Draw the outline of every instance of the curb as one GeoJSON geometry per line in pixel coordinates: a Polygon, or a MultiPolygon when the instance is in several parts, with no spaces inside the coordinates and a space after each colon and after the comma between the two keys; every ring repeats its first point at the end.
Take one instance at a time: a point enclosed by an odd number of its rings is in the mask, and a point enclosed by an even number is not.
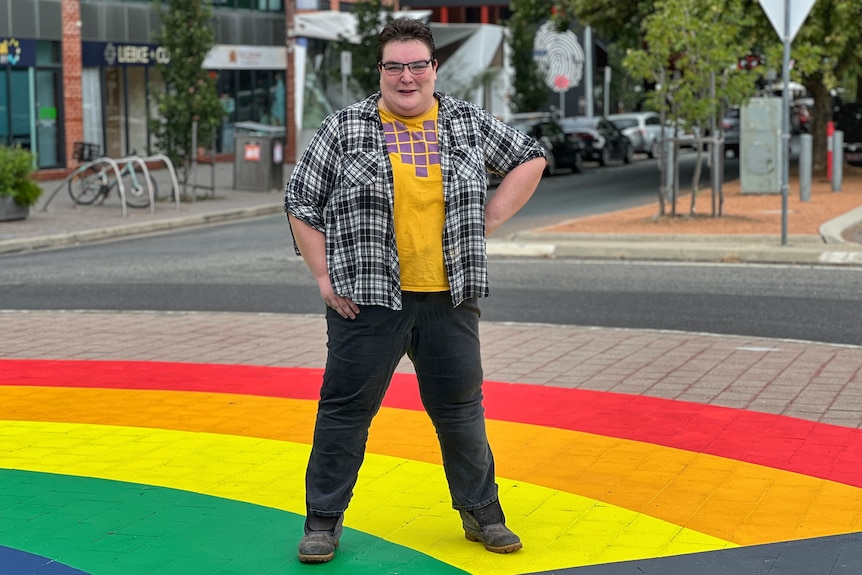
{"type": "Polygon", "coordinates": [[[818,230],[826,243],[846,243],[843,237],[844,231],[862,221],[862,205],[844,214],[826,222],[818,230]]]}
{"type": "MultiPolygon", "coordinates": [[[[843,242],[841,235],[844,229],[862,220],[862,207],[821,225],[821,235],[801,235],[789,237],[787,245],[781,245],[779,237],[759,235],[733,236],[675,234],[671,235],[601,234],[555,234],[526,231],[487,241],[488,256],[505,257],[608,259],[640,261],[676,261],[714,263],[747,263],[817,265],[862,266],[862,245],[843,242]]],[[[0,240],[0,254],[16,253],[113,239],[274,215],[283,213],[283,203],[277,203],[176,217],[167,217],[155,220],[31,238],[0,240]]]]}
{"type": "Polygon", "coordinates": [[[133,223],[81,231],[30,238],[14,239],[0,241],[0,254],[22,252],[48,248],[73,245],[110,239],[134,236],[238,220],[244,220],[283,213],[283,203],[235,209],[156,220],[147,222],[133,223]]]}
{"type": "Polygon", "coordinates": [[[601,259],[644,261],[679,261],[713,263],[745,263],[862,266],[862,245],[843,243],[839,245],[825,243],[821,236],[790,236],[787,245],[780,245],[780,239],[767,236],[696,236],[688,235],[654,236],[622,234],[553,234],[521,232],[504,239],[488,241],[488,254],[493,256],[601,259]]]}

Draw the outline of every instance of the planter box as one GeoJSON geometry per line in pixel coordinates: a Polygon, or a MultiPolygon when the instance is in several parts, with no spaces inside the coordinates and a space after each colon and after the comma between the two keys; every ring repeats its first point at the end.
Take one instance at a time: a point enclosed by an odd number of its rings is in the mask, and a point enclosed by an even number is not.
{"type": "Polygon", "coordinates": [[[25,219],[29,216],[29,206],[22,206],[16,203],[11,196],[0,196],[0,222],[25,219]]]}

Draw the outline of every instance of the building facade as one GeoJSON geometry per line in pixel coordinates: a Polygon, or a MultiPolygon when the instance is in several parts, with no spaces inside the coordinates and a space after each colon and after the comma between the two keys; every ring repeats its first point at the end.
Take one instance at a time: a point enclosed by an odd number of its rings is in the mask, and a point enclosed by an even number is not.
{"type": "MultiPolygon", "coordinates": [[[[147,122],[153,115],[149,95],[165,88],[155,64],[169,60],[170,56],[153,38],[161,25],[150,0],[0,0],[0,145],[19,145],[34,151],[38,169],[65,168],[74,165],[72,154],[75,141],[95,142],[103,153],[114,157],[151,152],[153,144],[147,122]]],[[[230,121],[282,122],[277,99],[286,67],[284,6],[282,0],[214,0],[213,21],[217,42],[205,65],[217,80],[220,93],[235,102],[230,121]]]]}
{"type": "MultiPolygon", "coordinates": [[[[0,0],[0,145],[20,145],[33,151],[38,170],[66,170],[77,165],[73,155],[75,142],[95,143],[103,154],[119,158],[134,153],[145,155],[156,151],[149,124],[155,115],[151,95],[166,89],[156,64],[169,61],[170,55],[155,39],[162,26],[151,0],[0,0]]],[[[341,104],[342,97],[333,94],[333,82],[320,67],[325,41],[311,37],[298,38],[295,87],[287,86],[286,0],[212,0],[215,46],[203,64],[215,80],[228,116],[212,145],[218,152],[233,152],[233,124],[239,122],[257,122],[275,125],[285,125],[285,98],[299,98],[299,128],[310,132],[331,109],[330,99],[341,104]]],[[[453,56],[459,48],[477,49],[473,59],[491,49],[484,67],[505,68],[505,59],[488,38],[494,26],[468,41],[468,34],[458,27],[502,24],[509,16],[508,4],[486,0],[419,0],[409,5],[413,11],[430,11],[429,21],[439,25],[442,85],[448,90],[469,82],[446,68],[466,70],[453,56]],[[444,46],[446,36],[453,36],[452,44],[444,46]]],[[[350,12],[353,3],[342,0],[294,0],[297,14],[325,11],[350,12]]],[[[497,114],[506,95],[499,86],[487,86],[477,101],[497,114]]],[[[207,136],[198,140],[209,149],[207,136]]],[[[566,98],[577,98],[574,89],[566,98]]]]}

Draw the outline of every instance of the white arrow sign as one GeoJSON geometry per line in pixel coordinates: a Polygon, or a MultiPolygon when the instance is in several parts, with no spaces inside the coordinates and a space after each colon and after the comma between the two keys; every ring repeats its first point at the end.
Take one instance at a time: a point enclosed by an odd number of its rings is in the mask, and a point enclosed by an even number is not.
{"type": "Polygon", "coordinates": [[[792,42],[808,15],[816,0],[758,0],[761,6],[778,34],[780,39],[784,39],[786,32],[790,42],[792,42]],[[785,30],[785,7],[789,8],[790,19],[789,26],[789,30],[785,30]]]}

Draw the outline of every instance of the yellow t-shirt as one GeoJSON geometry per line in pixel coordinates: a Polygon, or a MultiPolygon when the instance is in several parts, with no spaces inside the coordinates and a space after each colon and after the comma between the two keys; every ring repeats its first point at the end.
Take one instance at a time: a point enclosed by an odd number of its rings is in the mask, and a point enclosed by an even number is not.
{"type": "Polygon", "coordinates": [[[450,290],[443,258],[443,233],[445,213],[444,197],[437,131],[438,104],[433,107],[428,113],[421,116],[405,118],[380,109],[380,117],[382,121],[394,179],[394,225],[401,272],[401,286],[403,291],[432,292],[450,290]]]}

